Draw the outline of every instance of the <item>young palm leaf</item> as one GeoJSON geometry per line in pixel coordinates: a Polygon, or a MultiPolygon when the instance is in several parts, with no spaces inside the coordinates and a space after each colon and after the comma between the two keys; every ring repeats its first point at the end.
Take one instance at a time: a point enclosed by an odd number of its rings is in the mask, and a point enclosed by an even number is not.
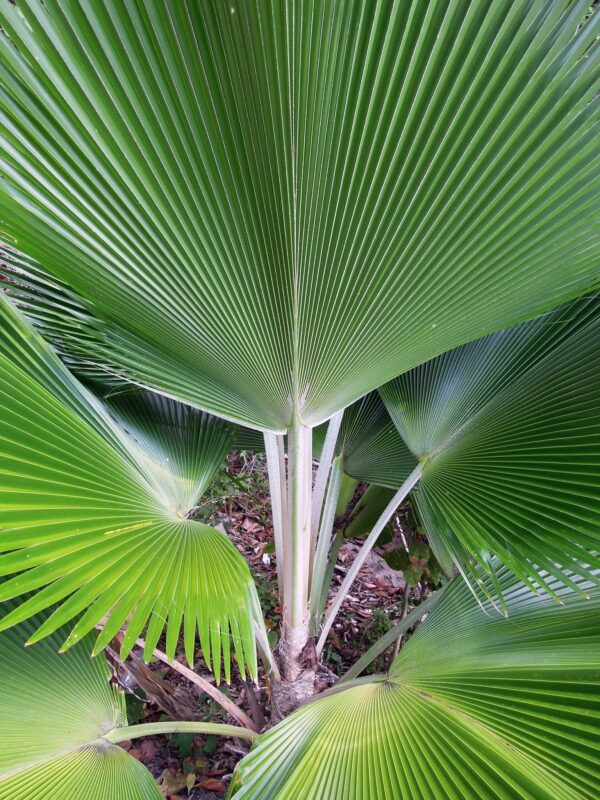
{"type": "Polygon", "coordinates": [[[122,391],[107,398],[105,403],[114,419],[127,434],[130,447],[134,453],[136,460],[148,475],[153,477],[158,491],[179,516],[188,515],[206,489],[234,442],[233,426],[219,419],[149,391],[122,391]]]}
{"type": "MultiPolygon", "coordinates": [[[[367,678],[308,704],[259,739],[253,750],[239,765],[232,793],[239,800],[379,800],[406,797],[422,800],[461,798],[465,800],[595,800],[600,779],[600,695],[597,682],[600,668],[600,589],[573,575],[570,580],[582,591],[577,592],[546,575],[546,580],[565,605],[559,605],[548,594],[536,595],[501,567],[497,581],[511,613],[505,618],[488,602],[484,614],[463,580],[455,580],[429,618],[405,646],[386,677],[367,678]],[[591,600],[584,599],[580,592],[590,592],[591,600]]],[[[480,574],[490,595],[496,592],[491,577],[480,574]]]]}
{"type": "Polygon", "coordinates": [[[453,350],[386,384],[380,391],[392,418],[407,445],[424,465],[416,501],[431,530],[437,530],[456,557],[466,551],[485,564],[493,552],[524,581],[543,570],[553,574],[585,570],[585,564],[600,566],[600,436],[600,297],[592,297],[571,303],[543,317],[453,350]]]}
{"type": "MultiPolygon", "coordinates": [[[[22,642],[49,618],[49,612],[42,613],[0,634],[0,671],[3,677],[0,687],[0,800],[81,800],[159,800],[162,796],[153,778],[141,763],[115,744],[132,738],[159,733],[184,732],[200,734],[216,734],[253,740],[257,735],[247,729],[229,725],[199,722],[159,722],[128,727],[124,698],[108,684],[109,671],[103,655],[91,660],[88,653],[93,641],[88,637],[64,654],[56,652],[67,631],[59,630],[31,648],[24,648],[22,642]]],[[[15,607],[14,600],[0,604],[0,614],[10,613],[15,607]]]]}
{"type": "Polygon", "coordinates": [[[79,330],[70,328],[71,343],[95,365],[229,419],[280,432],[292,423],[315,426],[394,376],[456,346],[541,313],[598,285],[597,263],[600,157],[597,145],[600,13],[581,25],[590,0],[400,3],[219,1],[210,3],[143,3],[20,0],[0,6],[4,122],[1,211],[7,238],[71,289],[83,313],[79,330]]]}
{"type": "Polygon", "coordinates": [[[113,400],[111,413],[78,382],[5,300],[0,303],[0,464],[1,482],[0,575],[12,576],[0,586],[0,600],[37,592],[0,620],[0,631],[56,603],[58,608],[29,639],[34,642],[83,613],[64,645],[69,647],[109,615],[96,647],[100,649],[127,623],[123,646],[126,653],[147,626],[146,654],[150,656],[166,625],[166,652],[173,658],[182,623],[186,654],[192,663],[197,628],[205,659],[219,678],[222,659],[229,680],[232,638],[240,670],[256,671],[253,630],[250,613],[256,594],[246,562],[222,533],[185,515],[228,451],[232,434],[227,423],[192,410],[178,408],[173,401],[139,396],[113,400]]]}

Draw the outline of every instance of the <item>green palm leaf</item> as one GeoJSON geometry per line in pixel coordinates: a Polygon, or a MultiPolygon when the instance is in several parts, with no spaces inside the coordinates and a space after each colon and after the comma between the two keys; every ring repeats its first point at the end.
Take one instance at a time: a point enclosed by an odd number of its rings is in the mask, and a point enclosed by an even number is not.
{"type": "Polygon", "coordinates": [[[0,244],[0,279],[7,294],[27,319],[51,345],[77,376],[91,383],[98,383],[104,387],[119,388],[124,382],[99,365],[91,363],[86,358],[77,358],[75,352],[83,348],[80,340],[83,332],[88,331],[91,338],[98,321],[89,315],[77,296],[51,275],[38,263],[6,244],[0,244]]]}
{"type": "Polygon", "coordinates": [[[585,564],[599,565],[600,518],[600,298],[594,297],[569,304],[543,317],[454,350],[392,381],[380,390],[394,423],[413,453],[425,463],[416,501],[429,520],[429,530],[437,530],[458,559],[464,550],[486,564],[492,551],[524,581],[541,570],[553,573],[583,569],[585,564]]]}
{"type": "MultiPolygon", "coordinates": [[[[487,602],[484,614],[465,583],[456,580],[422,627],[410,639],[385,679],[372,677],[305,706],[261,738],[238,767],[236,800],[387,800],[391,798],[502,800],[595,800],[600,775],[600,694],[597,687],[600,667],[600,590],[572,575],[570,580],[593,597],[589,600],[549,576],[545,577],[564,605],[558,604],[546,594],[536,595],[502,568],[497,581],[511,612],[506,619],[487,602]]],[[[491,577],[481,575],[489,594],[495,591],[491,577]]]]}
{"type": "Polygon", "coordinates": [[[232,426],[217,418],[201,412],[165,397],[145,391],[128,391],[112,395],[105,402],[113,418],[127,434],[137,461],[149,475],[154,476],[157,489],[164,497],[165,503],[174,509],[176,514],[183,516],[191,510],[205,491],[234,442],[235,433],[232,426]]]}
{"type": "MultiPolygon", "coordinates": [[[[368,487],[353,510],[349,524],[345,529],[344,534],[349,537],[362,537],[368,535],[393,497],[395,491],[374,484],[368,487]]],[[[384,531],[383,536],[388,536],[388,541],[392,538],[389,524],[384,531]]]]}
{"type": "Polygon", "coordinates": [[[426,493],[417,485],[411,494],[411,506],[434,554],[443,571],[447,577],[451,577],[457,568],[469,582],[468,573],[472,566],[472,559],[458,538],[438,510],[433,508],[426,493]]]}
{"type": "Polygon", "coordinates": [[[291,2],[106,2],[98,5],[20,0],[0,8],[4,123],[2,217],[10,241],[72,290],[82,314],[79,332],[71,329],[71,345],[97,366],[232,420],[283,432],[292,418],[312,427],[396,375],[448,349],[544,312],[599,285],[597,264],[600,158],[597,146],[600,14],[581,24],[590,0],[401,3],[291,2]]]}
{"type": "Polygon", "coordinates": [[[219,678],[222,659],[229,680],[231,639],[243,674],[247,663],[252,675],[257,670],[250,613],[256,594],[247,564],[223,533],[185,516],[185,503],[194,502],[230,447],[232,433],[226,423],[178,406],[169,400],[141,395],[111,400],[111,413],[73,378],[57,358],[6,302],[0,302],[0,463],[1,483],[0,574],[13,576],[0,586],[0,601],[37,592],[0,620],[0,631],[58,603],[58,608],[29,639],[36,642],[83,612],[64,645],[69,647],[108,615],[108,619],[95,648],[102,648],[127,621],[123,647],[127,653],[146,627],[146,654],[150,656],[166,625],[166,652],[173,657],[182,625],[187,658],[192,662],[197,629],[205,658],[219,678]]]}
{"type": "MultiPolygon", "coordinates": [[[[108,400],[109,404],[122,404],[123,400],[113,399],[126,393],[130,398],[136,390],[130,384],[82,354],[86,349],[81,337],[84,331],[97,341],[101,321],[92,317],[81,304],[80,299],[63,284],[47,272],[41,265],[5,244],[0,243],[0,281],[12,302],[60,356],[71,372],[91,386],[97,395],[108,400]]],[[[264,448],[264,438],[262,432],[242,426],[233,426],[234,436],[232,444],[234,448],[261,452],[264,448]]],[[[173,403],[171,414],[185,414],[188,422],[190,417],[189,406],[173,403]]],[[[150,398],[155,394],[146,392],[143,396],[150,398]]],[[[156,404],[160,402],[155,396],[151,403],[156,404]]]]}
{"type": "MultiPolygon", "coordinates": [[[[418,462],[399,434],[386,408],[377,392],[372,392],[347,408],[344,413],[335,447],[335,454],[341,457],[344,473],[354,479],[393,489],[397,489],[413,470],[418,462]]],[[[315,429],[313,437],[313,455],[318,458],[326,435],[327,425],[322,425],[315,429]]]]}
{"type": "MultiPolygon", "coordinates": [[[[109,671],[103,656],[92,659],[88,656],[93,642],[87,639],[62,656],[56,652],[67,631],[59,631],[32,648],[24,648],[23,643],[48,617],[47,612],[0,634],[0,670],[2,677],[0,688],[0,793],[1,800],[78,800],[83,797],[90,800],[160,800],[161,795],[152,777],[142,764],[104,738],[111,730],[127,725],[124,704],[108,683],[109,671]]],[[[14,601],[1,604],[2,614],[9,613],[16,607],[14,601]]]]}

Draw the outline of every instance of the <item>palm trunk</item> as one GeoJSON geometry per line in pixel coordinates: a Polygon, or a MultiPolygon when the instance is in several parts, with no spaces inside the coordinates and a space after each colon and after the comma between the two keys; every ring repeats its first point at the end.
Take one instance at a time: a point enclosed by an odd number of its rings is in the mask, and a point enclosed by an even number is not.
{"type": "Polygon", "coordinates": [[[283,546],[283,604],[280,649],[280,659],[284,677],[289,683],[298,680],[307,667],[304,662],[309,635],[309,619],[308,598],[311,555],[311,508],[312,486],[312,430],[300,424],[294,424],[289,431],[288,442],[288,502],[289,524],[285,532],[283,546]]]}
{"type": "MultiPolygon", "coordinates": [[[[310,628],[310,589],[313,578],[312,572],[316,546],[316,533],[321,515],[321,509],[333,458],[335,445],[342,418],[341,412],[333,417],[330,423],[314,490],[312,478],[312,430],[296,421],[291,425],[288,436],[287,477],[283,449],[283,438],[265,434],[265,439],[272,503],[279,586],[282,614],[278,659],[283,680],[272,684],[273,709],[276,716],[282,716],[312,694],[317,663],[315,641],[310,628]]],[[[328,542],[335,509],[335,498],[326,520],[326,537],[328,542]]],[[[326,549],[318,568],[318,582],[322,583],[327,553],[326,549]]],[[[341,467],[336,471],[335,496],[341,473],[341,467]]]]}

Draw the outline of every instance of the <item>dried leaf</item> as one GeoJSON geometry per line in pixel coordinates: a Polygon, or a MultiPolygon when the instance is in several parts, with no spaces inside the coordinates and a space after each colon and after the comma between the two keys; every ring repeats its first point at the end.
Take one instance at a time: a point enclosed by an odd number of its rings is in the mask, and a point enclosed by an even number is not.
{"type": "Polygon", "coordinates": [[[220,792],[224,793],[227,788],[223,782],[218,780],[214,778],[207,778],[198,784],[199,787],[210,791],[220,792]]]}
{"type": "Polygon", "coordinates": [[[142,759],[144,762],[153,761],[156,756],[157,748],[154,742],[150,739],[145,739],[141,744],[139,749],[140,749],[142,759]]]}
{"type": "Polygon", "coordinates": [[[187,788],[187,776],[181,771],[176,771],[171,768],[166,768],[158,779],[158,783],[161,788],[165,790],[164,794],[168,797],[178,792],[183,789],[187,788]]]}

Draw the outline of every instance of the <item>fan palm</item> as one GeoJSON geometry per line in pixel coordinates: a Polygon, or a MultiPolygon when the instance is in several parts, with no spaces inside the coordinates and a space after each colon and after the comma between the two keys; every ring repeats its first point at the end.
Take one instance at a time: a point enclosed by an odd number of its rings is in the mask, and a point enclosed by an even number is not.
{"type": "MultiPolygon", "coordinates": [[[[7,800],[54,798],[58,800],[75,800],[83,796],[93,800],[159,800],[162,796],[153,778],[143,765],[115,744],[136,736],[171,730],[174,723],[156,723],[143,726],[127,727],[124,696],[108,683],[110,671],[103,655],[91,660],[88,653],[94,641],[88,637],[61,656],[57,651],[68,631],[56,631],[35,647],[24,649],[21,643],[50,617],[49,612],[43,612],[26,623],[22,623],[0,634],[0,668],[3,678],[0,688],[0,733],[3,744],[0,754],[0,799],[7,800]]],[[[221,733],[252,740],[252,733],[241,728],[196,722],[176,726],[197,733],[221,733]]],[[[2,604],[2,613],[7,614],[18,606],[13,600],[2,604]]]]}
{"type": "Polygon", "coordinates": [[[578,30],[588,2],[412,3],[226,2],[168,4],[104,2],[95,6],[22,0],[1,10],[5,129],[3,223],[21,247],[77,293],[85,309],[103,322],[86,351],[126,376],[225,417],[279,432],[294,423],[312,426],[403,371],[446,350],[545,311],[597,283],[598,150],[596,146],[598,53],[588,53],[600,28],[597,14],[578,30]]]}
{"type": "Polygon", "coordinates": [[[229,676],[231,635],[242,671],[247,660],[251,674],[256,674],[252,612],[255,590],[247,565],[223,533],[186,517],[183,503],[192,504],[220,464],[231,443],[233,434],[226,423],[189,409],[175,409],[172,400],[139,398],[111,402],[112,415],[70,374],[42,340],[33,333],[5,300],[0,303],[0,405],[2,412],[0,463],[2,520],[0,574],[13,576],[0,586],[0,599],[10,599],[34,590],[41,590],[3,616],[1,630],[53,604],[62,603],[29,640],[33,642],[62,626],[85,609],[65,642],[68,647],[90,631],[106,614],[110,615],[97,644],[100,649],[129,620],[122,651],[127,653],[147,624],[146,653],[151,654],[167,622],[167,652],[173,656],[182,623],[187,657],[192,660],[196,630],[200,633],[205,658],[219,676],[222,656],[229,676]]]}
{"type": "MultiPolygon", "coordinates": [[[[63,649],[88,647],[90,631],[101,626],[95,653],[121,632],[124,657],[145,630],[145,656],[150,656],[164,632],[167,657],[173,659],[180,635],[191,664],[198,634],[206,664],[230,677],[232,659],[256,678],[255,638],[276,693],[280,675],[267,641],[249,568],[224,533],[193,519],[194,508],[229,448],[265,436],[282,609],[279,662],[293,700],[313,691],[314,662],[360,565],[397,508],[409,496],[447,573],[456,565],[471,586],[454,581],[384,682],[357,686],[304,708],[265,737],[240,769],[240,797],[308,796],[322,768],[329,797],[414,796],[589,797],[596,773],[564,686],[576,675],[589,688],[598,652],[580,653],[567,626],[592,639],[599,555],[599,407],[598,246],[600,151],[597,145],[600,13],[588,13],[588,0],[323,2],[211,0],[207,2],[18,0],[0,7],[1,118],[3,278],[9,299],[0,304],[0,601],[10,602],[0,622],[3,637],[60,640],[63,649]],[[358,479],[393,490],[322,619],[339,537],[331,535],[341,497],[358,479]],[[448,633],[463,631],[470,648],[428,668],[419,648],[440,649],[434,619],[448,633]],[[408,743],[407,713],[438,726],[457,760],[454,770],[439,743],[408,743]],[[556,697],[539,714],[540,694],[518,695],[518,680],[533,681],[528,663],[550,655],[543,678],[556,697]],[[552,764],[548,757],[549,726],[565,718],[570,739],[552,764]],[[490,646],[489,673],[506,682],[459,690],[449,675],[469,686],[490,646]],[[437,774],[389,768],[398,753],[424,756],[437,774]],[[515,643],[513,671],[497,663],[499,625],[515,643]],[[334,756],[322,741],[340,725],[347,727],[334,756]],[[490,620],[490,604],[515,610],[516,620],[490,620]],[[505,715],[496,701],[516,704],[520,719],[505,715]],[[563,617],[548,596],[569,596],[563,617]],[[313,488],[312,457],[320,460],[313,488]]],[[[114,774],[89,791],[108,798],[114,774]]],[[[0,792],[20,798],[11,773],[0,792]]],[[[70,800],[80,782],[74,777],[62,793],[70,800]]]]}

